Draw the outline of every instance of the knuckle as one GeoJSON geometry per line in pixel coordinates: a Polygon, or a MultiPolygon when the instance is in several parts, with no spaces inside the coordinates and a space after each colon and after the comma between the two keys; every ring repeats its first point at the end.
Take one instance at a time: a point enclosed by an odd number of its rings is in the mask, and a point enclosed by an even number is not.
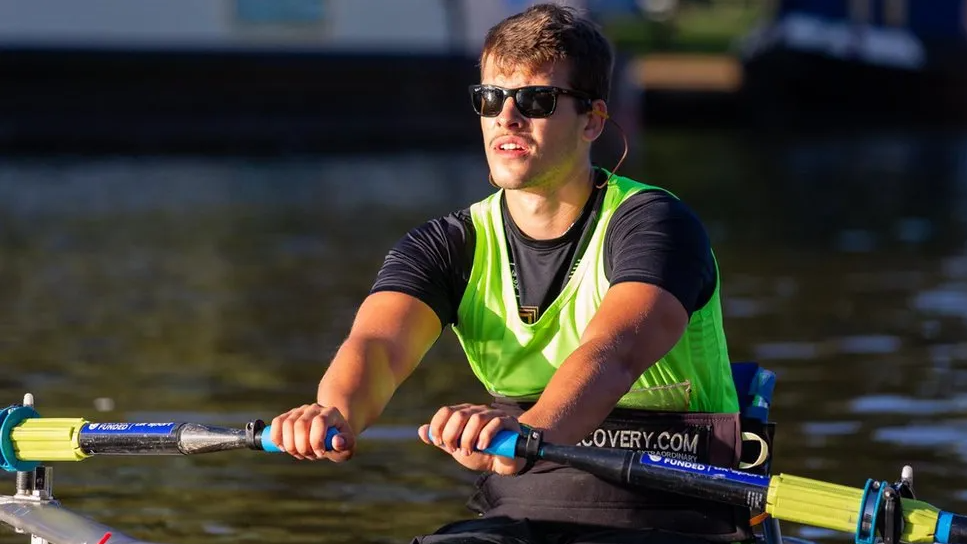
{"type": "Polygon", "coordinates": [[[480,425],[486,422],[490,419],[489,415],[483,412],[478,412],[473,414],[468,417],[468,422],[474,424],[480,425]]]}

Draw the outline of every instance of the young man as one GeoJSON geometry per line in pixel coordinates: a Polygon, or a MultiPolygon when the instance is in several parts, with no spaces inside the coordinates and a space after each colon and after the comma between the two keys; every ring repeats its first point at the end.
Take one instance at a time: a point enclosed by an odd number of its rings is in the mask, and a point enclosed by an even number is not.
{"type": "Polygon", "coordinates": [[[696,461],[735,467],[739,456],[738,404],[731,376],[720,307],[717,266],[704,228],[692,212],[670,193],[591,166],[590,147],[605,127],[613,57],[610,45],[593,24],[564,7],[543,3],[502,21],[488,33],[481,57],[481,83],[469,89],[473,106],[479,115],[494,193],[483,201],[413,229],[389,253],[346,338],[318,386],[317,403],[298,407],[272,420],[272,440],[298,459],[349,460],[358,434],[373,423],[446,326],[451,324],[477,377],[495,398],[493,405],[442,406],[418,432],[423,441],[440,447],[465,467],[483,473],[470,506],[482,516],[447,526],[414,542],[645,542],[703,540],[731,541],[745,537],[748,520],[733,508],[671,495],[622,488],[568,467],[495,457],[472,450],[486,447],[500,429],[539,428],[548,442],[643,449],[696,461]],[[329,452],[322,443],[328,426],[339,429],[329,452]]]}

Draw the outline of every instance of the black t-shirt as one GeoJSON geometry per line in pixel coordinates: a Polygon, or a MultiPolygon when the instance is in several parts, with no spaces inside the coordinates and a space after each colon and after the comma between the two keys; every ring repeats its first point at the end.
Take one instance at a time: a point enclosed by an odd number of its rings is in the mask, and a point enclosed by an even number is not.
{"type": "MultiPolygon", "coordinates": [[[[641,191],[626,199],[615,212],[605,232],[605,273],[611,285],[631,281],[654,284],[668,291],[679,300],[689,315],[707,303],[716,287],[716,277],[709,239],[702,223],[685,203],[663,191],[641,191]]],[[[401,238],[387,255],[370,292],[397,291],[412,295],[424,302],[436,312],[443,326],[456,323],[458,307],[468,283],[474,255],[475,233],[468,207],[417,226],[401,238]]],[[[519,312],[524,323],[533,323],[560,293],[577,264],[585,243],[596,224],[605,191],[595,188],[580,217],[563,236],[549,240],[534,240],[522,233],[510,218],[504,201],[502,206],[506,238],[513,261],[510,265],[517,289],[519,312]]],[[[598,171],[598,183],[604,180],[604,172],[598,171]]]]}

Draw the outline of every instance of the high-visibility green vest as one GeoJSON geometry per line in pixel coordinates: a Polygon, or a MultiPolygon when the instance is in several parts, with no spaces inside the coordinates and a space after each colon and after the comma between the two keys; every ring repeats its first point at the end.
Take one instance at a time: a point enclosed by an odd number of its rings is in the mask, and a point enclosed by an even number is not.
{"type": "MultiPolygon", "coordinates": [[[[473,263],[468,285],[461,301],[454,331],[465,352],[474,373],[492,395],[524,401],[536,400],[558,367],[579,345],[580,337],[606,294],[609,284],[604,272],[605,234],[611,218],[622,202],[635,193],[646,190],[666,190],[619,176],[611,176],[597,223],[579,263],[563,290],[534,324],[527,324],[520,319],[510,269],[501,211],[501,190],[470,207],[476,235],[473,263]]],[[[716,288],[710,300],[693,314],[682,337],[670,351],[641,375],[618,403],[619,407],[653,410],[733,413],[738,411],[738,403],[731,373],[717,281],[716,288]]]]}

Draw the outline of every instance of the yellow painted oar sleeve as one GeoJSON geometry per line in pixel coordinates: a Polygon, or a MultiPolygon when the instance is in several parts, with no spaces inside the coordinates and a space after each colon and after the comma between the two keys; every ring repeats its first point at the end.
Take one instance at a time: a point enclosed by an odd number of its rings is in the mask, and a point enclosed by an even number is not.
{"type": "Polygon", "coordinates": [[[933,544],[940,511],[937,507],[923,501],[908,499],[902,499],[902,505],[905,524],[901,537],[902,541],[917,544],[921,543],[928,544],[933,544]]]}
{"type": "Polygon", "coordinates": [[[14,427],[11,432],[11,440],[18,459],[22,461],[79,461],[90,456],[81,451],[78,440],[80,428],[88,421],[80,418],[29,418],[14,427]]]}
{"type": "MultiPolygon", "coordinates": [[[[862,489],[782,474],[772,478],[768,491],[766,511],[777,519],[849,533],[856,533],[863,494],[862,489]]],[[[914,544],[932,544],[939,513],[937,508],[922,501],[903,499],[902,504],[905,523],[901,538],[903,542],[914,544]]]]}

